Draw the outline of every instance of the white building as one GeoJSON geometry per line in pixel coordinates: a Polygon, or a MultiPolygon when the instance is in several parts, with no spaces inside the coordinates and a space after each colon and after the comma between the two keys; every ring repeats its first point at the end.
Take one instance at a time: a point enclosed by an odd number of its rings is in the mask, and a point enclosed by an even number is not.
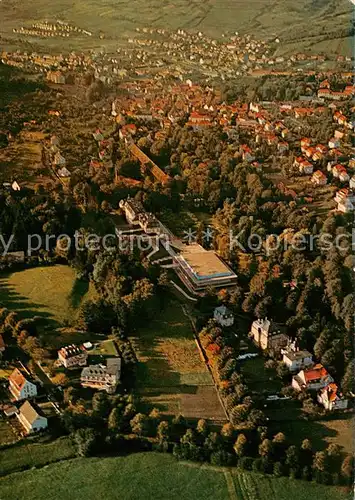
{"type": "Polygon", "coordinates": [[[66,368],[74,368],[84,366],[86,365],[88,355],[85,349],[74,344],[61,348],[58,352],[58,359],[61,364],[66,368]]]}
{"type": "Polygon", "coordinates": [[[9,389],[14,398],[18,401],[24,399],[35,397],[37,394],[37,389],[36,385],[25,377],[20,370],[16,368],[12,373],[9,378],[9,389]]]}
{"type": "Polygon", "coordinates": [[[214,310],[214,317],[215,321],[221,325],[221,326],[228,327],[233,325],[234,321],[234,317],[232,312],[223,305],[222,306],[216,307],[214,310]]]}
{"type": "Polygon", "coordinates": [[[332,411],[333,410],[342,410],[348,408],[348,400],[344,398],[344,396],[340,393],[338,393],[338,387],[335,383],[331,383],[319,391],[317,398],[319,403],[323,405],[325,409],[332,411]]]}
{"type": "Polygon", "coordinates": [[[299,350],[296,346],[294,341],[288,345],[286,349],[282,349],[281,352],[283,356],[283,362],[288,368],[291,372],[300,370],[309,366],[313,365],[313,361],[312,354],[305,350],[299,350]]]}
{"type": "Polygon", "coordinates": [[[355,209],[355,193],[351,192],[347,188],[343,188],[337,192],[335,198],[334,196],[334,200],[337,204],[337,210],[344,213],[349,213],[354,211],[355,209]]]}
{"type": "Polygon", "coordinates": [[[47,418],[39,414],[33,405],[27,400],[20,408],[18,414],[17,412],[17,417],[25,429],[26,433],[28,434],[42,430],[48,428],[48,423],[47,418]]]}
{"type": "Polygon", "coordinates": [[[258,319],[253,322],[251,328],[249,335],[260,348],[264,350],[269,349],[280,349],[286,346],[288,342],[288,336],[281,331],[280,326],[273,325],[271,321],[266,318],[264,319],[258,319]]]}

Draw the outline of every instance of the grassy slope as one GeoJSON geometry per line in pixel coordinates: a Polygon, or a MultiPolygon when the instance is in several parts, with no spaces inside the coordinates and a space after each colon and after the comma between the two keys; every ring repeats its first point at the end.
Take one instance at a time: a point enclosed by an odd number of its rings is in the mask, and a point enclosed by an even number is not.
{"type": "Polygon", "coordinates": [[[80,306],[82,300],[86,300],[93,293],[87,282],[76,281],[75,276],[75,271],[70,267],[61,265],[57,265],[52,267],[42,267],[27,269],[23,271],[14,273],[6,277],[0,277],[0,303],[10,309],[18,312],[21,317],[26,317],[41,316],[48,321],[58,325],[73,321],[76,309],[80,306]]]}
{"type": "MultiPolygon", "coordinates": [[[[63,437],[54,441],[46,443],[31,443],[27,441],[21,444],[13,446],[3,450],[0,450],[0,474],[4,475],[25,469],[29,469],[33,467],[41,467],[48,463],[49,463],[70,458],[75,456],[75,451],[70,439],[66,437],[63,437]]],[[[7,497],[1,494],[1,481],[0,483],[0,499],[7,497]]]]}
{"type": "Polygon", "coordinates": [[[293,481],[286,478],[277,479],[233,470],[233,476],[235,487],[235,495],[231,495],[227,488],[226,477],[222,469],[212,469],[192,464],[188,465],[176,462],[172,456],[149,453],[140,453],[124,457],[76,459],[50,465],[44,469],[28,471],[3,478],[0,482],[0,497],[9,500],[24,498],[28,500],[55,500],[65,498],[69,500],[91,499],[112,500],[116,499],[133,500],[149,499],[170,500],[204,500],[208,499],[225,500],[232,498],[239,500],[274,500],[311,500],[321,498],[325,500],[341,500],[346,498],[346,494],[337,489],[298,481],[293,481]]]}

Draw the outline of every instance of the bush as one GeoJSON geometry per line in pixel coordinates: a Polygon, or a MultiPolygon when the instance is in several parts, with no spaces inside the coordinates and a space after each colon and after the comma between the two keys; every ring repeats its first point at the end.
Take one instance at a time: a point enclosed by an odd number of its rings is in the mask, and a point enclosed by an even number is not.
{"type": "Polygon", "coordinates": [[[221,451],[213,452],[210,457],[210,461],[212,465],[223,466],[229,466],[233,464],[234,460],[234,458],[232,454],[223,450],[219,450],[221,451]]]}
{"type": "Polygon", "coordinates": [[[273,473],[276,477],[280,477],[284,475],[284,467],[281,462],[276,462],[273,467],[273,473]]]}
{"type": "Polygon", "coordinates": [[[238,462],[238,467],[242,468],[241,469],[250,471],[252,468],[254,460],[252,457],[241,457],[239,461],[238,462]]]}

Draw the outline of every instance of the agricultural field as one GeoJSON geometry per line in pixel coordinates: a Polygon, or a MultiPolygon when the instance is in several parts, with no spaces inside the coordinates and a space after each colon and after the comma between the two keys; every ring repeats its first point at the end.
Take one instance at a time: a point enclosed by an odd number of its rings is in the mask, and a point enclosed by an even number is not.
{"type": "MultiPolygon", "coordinates": [[[[93,296],[94,292],[88,282],[76,280],[75,271],[69,267],[61,264],[49,267],[35,267],[0,277],[0,303],[9,309],[17,312],[21,318],[35,317],[41,317],[46,328],[51,327],[53,331],[58,328],[71,325],[75,326],[75,321],[78,309],[83,302],[93,296]]],[[[63,336],[67,334],[64,329],[63,336]]]]}
{"type": "MultiPolygon", "coordinates": [[[[54,441],[48,442],[32,442],[28,441],[14,445],[6,449],[0,450],[0,475],[6,475],[14,472],[32,468],[33,467],[42,467],[49,463],[74,457],[75,453],[73,445],[68,437],[63,437],[54,441]]],[[[3,498],[1,483],[0,479],[0,498],[3,498]]]]}
{"type": "Polygon", "coordinates": [[[10,181],[15,179],[19,182],[21,187],[25,187],[33,188],[36,183],[48,188],[53,182],[50,173],[42,166],[41,151],[41,142],[46,136],[41,132],[34,132],[30,133],[22,132],[20,138],[9,144],[9,146],[0,150],[0,176],[6,181],[10,181]]]}
{"type": "MultiPolygon", "coordinates": [[[[59,3],[49,3],[44,0],[37,0],[35,5],[29,0],[21,1],[9,0],[0,4],[1,35],[15,43],[19,41],[40,45],[44,45],[58,51],[68,49],[115,48],[119,41],[133,33],[136,27],[150,27],[174,30],[181,28],[187,30],[204,32],[214,37],[220,37],[225,30],[232,34],[237,30],[243,33],[253,33],[261,36],[280,37],[282,41],[281,49],[288,50],[287,40],[301,36],[305,38],[304,42],[298,42],[296,52],[311,45],[310,35],[310,26],[317,27],[317,34],[326,31],[334,32],[329,38],[336,37],[336,26],[345,26],[351,22],[351,6],[349,0],[319,1],[300,0],[299,2],[271,0],[255,0],[251,2],[246,0],[210,2],[179,0],[163,3],[159,0],[124,2],[109,0],[100,3],[95,0],[63,0],[59,3]],[[53,21],[58,20],[65,21],[92,32],[92,36],[77,36],[73,38],[55,38],[25,37],[17,34],[13,35],[12,30],[24,26],[29,27],[33,23],[45,20],[53,21]]],[[[339,40],[332,44],[335,51],[339,45],[339,40]]]]}
{"type": "Polygon", "coordinates": [[[178,302],[173,302],[161,313],[160,317],[150,322],[149,326],[140,329],[132,340],[136,350],[139,362],[138,367],[138,384],[139,390],[145,401],[151,405],[156,406],[165,414],[176,414],[180,413],[187,417],[205,418],[218,420],[225,419],[212,379],[200,355],[194,339],[190,322],[184,315],[178,302]]]}
{"type": "Polygon", "coordinates": [[[165,500],[203,500],[207,499],[222,500],[310,500],[322,498],[324,500],[345,500],[348,496],[343,490],[282,478],[278,479],[240,471],[211,467],[204,465],[179,463],[171,455],[151,453],[138,453],[124,457],[96,458],[81,458],[59,462],[38,470],[29,470],[19,474],[12,474],[0,480],[0,496],[9,500],[24,498],[28,500],[57,500],[63,498],[70,500],[92,499],[112,500],[122,498],[126,500],[156,499],[165,500]]]}

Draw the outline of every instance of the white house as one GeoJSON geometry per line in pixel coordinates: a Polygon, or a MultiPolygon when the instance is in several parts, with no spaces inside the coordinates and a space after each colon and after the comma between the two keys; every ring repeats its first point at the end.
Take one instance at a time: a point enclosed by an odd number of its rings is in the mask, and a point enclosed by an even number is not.
{"type": "Polygon", "coordinates": [[[334,137],[335,138],[330,139],[328,144],[329,148],[333,149],[338,148],[339,148],[340,144],[339,140],[334,137]]]}
{"type": "Polygon", "coordinates": [[[317,170],[313,175],[311,179],[312,183],[319,186],[323,186],[327,184],[327,178],[324,173],[319,170],[317,170]]]}
{"type": "Polygon", "coordinates": [[[9,378],[9,389],[14,398],[18,401],[24,399],[33,397],[37,395],[37,389],[36,385],[25,377],[20,370],[16,368],[12,373],[9,378]]]}
{"type": "Polygon", "coordinates": [[[27,434],[39,431],[48,428],[48,423],[47,418],[39,414],[33,405],[27,400],[20,408],[18,414],[17,412],[17,417],[25,429],[27,434]]]}
{"type": "Polygon", "coordinates": [[[61,364],[66,368],[74,368],[78,367],[85,366],[87,362],[88,355],[85,349],[73,344],[62,348],[58,352],[58,359],[61,364]]]}
{"type": "Polygon", "coordinates": [[[291,372],[296,371],[306,368],[313,365],[313,361],[312,354],[305,350],[298,350],[294,342],[288,345],[286,349],[282,349],[281,352],[283,355],[283,362],[288,368],[291,372]]]}
{"type": "Polygon", "coordinates": [[[71,174],[71,173],[65,166],[57,171],[57,175],[61,178],[66,179],[70,178],[71,174]]]}
{"type": "Polygon", "coordinates": [[[264,350],[267,349],[280,349],[286,346],[288,342],[288,337],[281,331],[280,326],[274,325],[266,318],[264,319],[258,319],[253,322],[251,328],[249,335],[260,348],[264,350]]]}
{"type": "Polygon", "coordinates": [[[355,193],[354,193],[346,188],[343,188],[337,192],[335,198],[334,196],[334,201],[338,204],[337,209],[339,211],[345,213],[349,213],[354,211],[355,209],[355,193]]]}
{"type": "Polygon", "coordinates": [[[222,306],[216,307],[214,310],[214,317],[215,321],[221,325],[221,326],[228,327],[233,325],[234,321],[234,317],[232,312],[223,305],[222,306]]]}
{"type": "Polygon", "coordinates": [[[323,405],[325,409],[332,411],[333,410],[342,410],[348,408],[348,400],[344,398],[344,396],[340,393],[338,393],[338,387],[335,383],[331,383],[320,390],[317,397],[319,403],[323,405]]]}
{"type": "Polygon", "coordinates": [[[61,155],[59,151],[55,154],[54,158],[54,162],[53,160],[54,165],[58,166],[59,167],[64,167],[66,165],[66,161],[64,157],[61,155]]]}
{"type": "Polygon", "coordinates": [[[309,390],[319,390],[325,387],[334,381],[322,364],[318,364],[311,368],[301,370],[297,375],[293,376],[292,381],[292,386],[296,391],[309,390]]]}

